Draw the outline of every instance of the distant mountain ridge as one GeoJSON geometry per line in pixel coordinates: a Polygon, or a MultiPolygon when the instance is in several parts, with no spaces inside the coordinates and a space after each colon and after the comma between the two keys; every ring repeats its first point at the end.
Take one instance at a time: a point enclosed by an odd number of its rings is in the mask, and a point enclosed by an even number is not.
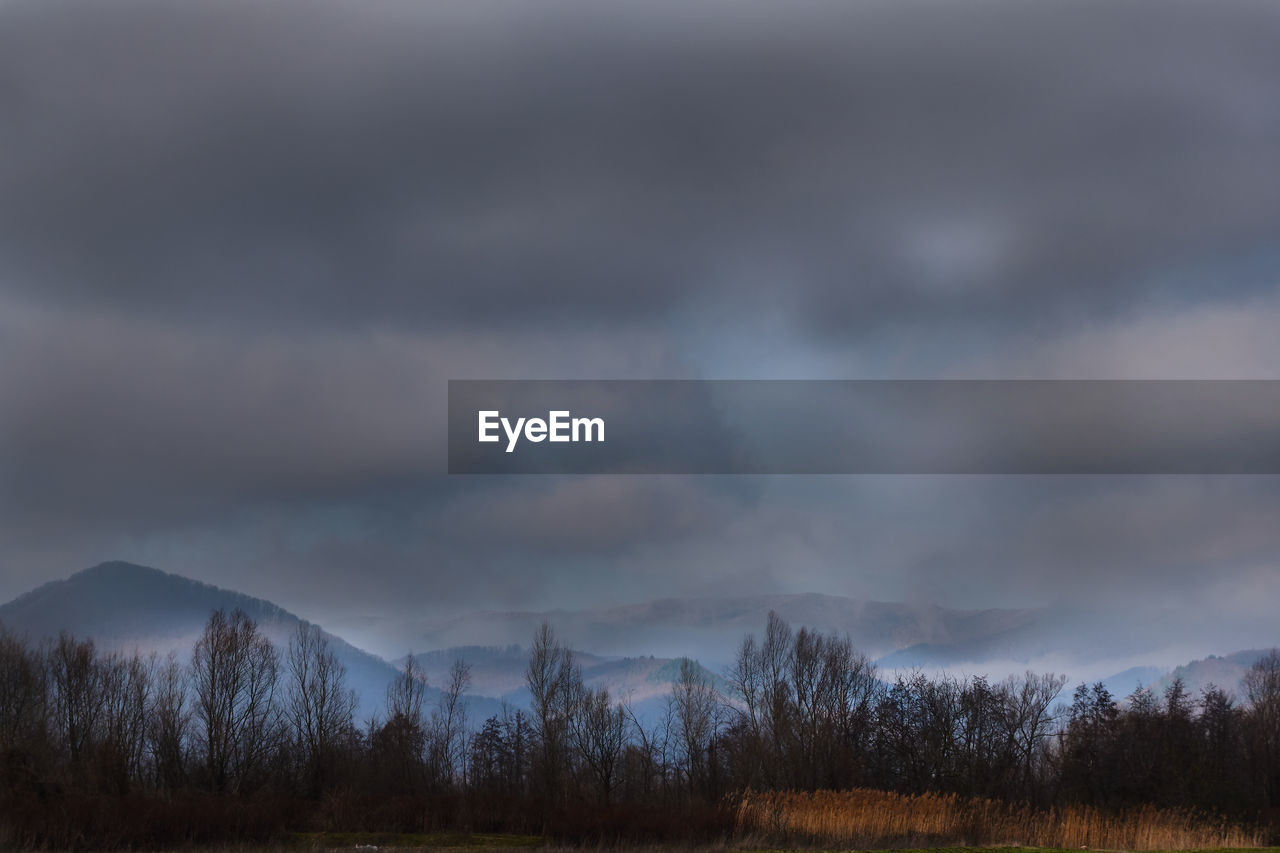
{"type": "MultiPolygon", "coordinates": [[[[1017,649],[1024,654],[1082,632],[1080,621],[1039,610],[953,610],[937,606],[858,601],[836,596],[804,594],[657,600],[641,604],[576,611],[482,613],[459,617],[424,629],[410,647],[437,649],[413,656],[429,677],[428,702],[434,703],[454,661],[461,658],[473,667],[467,703],[473,724],[500,710],[503,702],[522,707],[528,698],[524,682],[529,637],[544,619],[551,621],[561,641],[572,649],[588,685],[607,686],[616,698],[630,700],[638,713],[653,721],[661,712],[685,654],[702,661],[704,675],[724,691],[723,667],[744,635],[761,633],[770,609],[794,625],[848,634],[863,652],[879,656],[882,667],[907,666],[981,660],[1017,649]],[[482,642],[451,642],[469,636],[482,642]]],[[[302,619],[272,602],[144,566],[119,561],[103,563],[32,590],[0,606],[0,626],[36,642],[65,630],[94,640],[103,649],[188,654],[213,609],[243,609],[282,652],[302,619]]],[[[1160,693],[1179,676],[1193,696],[1212,683],[1242,698],[1241,678],[1266,649],[1254,649],[1195,660],[1177,667],[1135,666],[1105,680],[1119,701],[1141,683],[1160,693]]],[[[348,682],[360,696],[360,721],[381,712],[388,684],[396,677],[405,659],[391,662],[362,650],[330,632],[331,645],[348,670],[348,682]]],[[[1098,629],[1082,631],[1099,643],[1108,636],[1098,629]]]]}
{"type": "Polygon", "coordinates": [[[1198,699],[1209,686],[1216,686],[1233,697],[1237,704],[1246,702],[1247,698],[1243,683],[1245,676],[1253,665],[1269,653],[1272,649],[1248,649],[1221,655],[1211,655],[1172,667],[1156,667],[1144,666],[1134,667],[1105,679],[1103,683],[1117,701],[1123,702],[1140,688],[1148,689],[1160,698],[1176,679],[1182,679],[1184,690],[1194,699],[1198,699]]]}
{"type": "MultiPolygon", "coordinates": [[[[302,619],[271,602],[144,566],[114,560],[80,571],[63,580],[51,581],[0,606],[0,625],[34,642],[56,636],[61,630],[92,639],[101,648],[110,650],[189,654],[213,610],[239,608],[258,623],[264,634],[283,652],[302,619]]],[[[350,644],[339,637],[327,634],[338,659],[348,668],[347,683],[359,693],[361,720],[379,711],[387,686],[398,673],[391,664],[350,644]]]]}
{"type": "Polygon", "coordinates": [[[524,643],[542,621],[547,619],[568,644],[604,655],[650,655],[673,658],[696,651],[700,659],[721,664],[730,661],[739,642],[748,633],[760,634],[771,610],[796,627],[848,635],[860,650],[877,657],[916,647],[924,657],[943,657],[951,649],[962,649],[967,657],[979,658],[997,647],[1002,649],[1039,624],[1046,612],[1039,609],[997,609],[963,610],[937,606],[861,600],[815,593],[679,599],[667,598],[636,604],[578,610],[526,611],[483,611],[420,626],[415,642],[420,647],[435,648],[524,643]]]}
{"type": "MultiPolygon", "coordinates": [[[[272,602],[149,567],[114,560],[77,572],[65,579],[48,582],[0,606],[0,627],[35,642],[55,637],[62,631],[93,640],[101,650],[165,654],[174,650],[184,659],[202,632],[211,611],[239,609],[249,615],[282,654],[302,619],[272,602]]],[[[428,676],[427,701],[430,707],[438,700],[454,659],[462,658],[473,665],[473,680],[465,701],[473,724],[501,711],[503,701],[522,706],[529,699],[523,682],[528,651],[517,643],[501,648],[478,646],[442,649],[415,656],[428,676]]],[[[678,663],[668,659],[640,658],[612,658],[578,650],[575,655],[588,685],[609,687],[615,698],[632,700],[638,714],[652,720],[665,703],[665,696],[678,671],[678,663]]],[[[333,633],[325,632],[338,658],[347,667],[347,682],[361,698],[357,716],[361,723],[382,711],[388,685],[397,677],[405,660],[390,662],[356,647],[333,633]]],[[[723,688],[723,679],[707,670],[703,674],[723,688]]]]}
{"type": "Polygon", "coordinates": [[[1242,683],[1246,674],[1253,665],[1269,653],[1271,649],[1249,649],[1222,655],[1212,655],[1175,667],[1149,686],[1160,695],[1177,678],[1182,678],[1185,687],[1192,696],[1197,697],[1210,685],[1214,685],[1231,694],[1240,702],[1245,700],[1245,691],[1242,683]]]}
{"type": "MultiPolygon", "coordinates": [[[[429,682],[437,685],[447,683],[450,669],[455,660],[462,660],[471,666],[472,676],[471,691],[477,694],[497,698],[518,706],[527,704],[530,696],[524,679],[529,658],[527,649],[517,645],[502,647],[456,647],[412,656],[427,675],[429,682]]],[[[584,684],[592,688],[607,687],[615,699],[629,701],[643,713],[653,715],[664,706],[672,683],[679,678],[680,658],[632,657],[604,657],[589,652],[573,650],[574,662],[580,668],[584,684]]],[[[723,693],[729,693],[729,685],[721,675],[699,665],[701,675],[723,693]]],[[[395,662],[402,666],[405,658],[395,662]]]]}
{"type": "Polygon", "coordinates": [[[15,632],[48,637],[63,629],[94,638],[96,642],[114,647],[135,639],[184,639],[191,635],[192,617],[199,617],[201,626],[213,609],[239,609],[263,624],[300,619],[272,602],[153,568],[114,560],[77,572],[65,579],[48,582],[0,606],[0,621],[15,632]]]}

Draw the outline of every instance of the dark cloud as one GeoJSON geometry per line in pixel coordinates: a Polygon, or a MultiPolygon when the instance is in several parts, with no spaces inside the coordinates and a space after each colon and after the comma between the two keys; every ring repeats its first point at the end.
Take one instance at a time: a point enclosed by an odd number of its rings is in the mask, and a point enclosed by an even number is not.
{"type": "Polygon", "coordinates": [[[1265,6],[1234,4],[1229,12],[1186,3],[1162,10],[1101,4],[931,4],[758,7],[714,3],[694,12],[665,4],[613,16],[575,4],[543,5],[539,14],[483,3],[465,13],[447,6],[133,3],[108,6],[7,7],[3,59],[7,121],[2,246],[18,286],[59,297],[149,310],[264,320],[405,321],[428,327],[614,320],[638,314],[660,319],[701,291],[723,300],[752,298],[732,276],[742,264],[764,264],[787,274],[789,308],[831,334],[893,322],[1031,320],[1071,309],[1103,311],[1146,297],[1138,274],[1181,254],[1245,248],[1268,239],[1280,206],[1275,43],[1280,17],[1265,6]]]}
{"type": "Polygon", "coordinates": [[[973,480],[463,479],[444,476],[445,381],[451,378],[1018,376],[1276,378],[1275,222],[1280,220],[1280,9],[1261,3],[656,3],[174,3],[9,2],[0,13],[0,599],[108,557],[128,557],[314,608],[404,609],[639,599],[661,592],[800,589],[965,603],[1035,604],[1100,595],[1239,609],[1274,587],[1274,489],[1268,480],[973,480]]]}

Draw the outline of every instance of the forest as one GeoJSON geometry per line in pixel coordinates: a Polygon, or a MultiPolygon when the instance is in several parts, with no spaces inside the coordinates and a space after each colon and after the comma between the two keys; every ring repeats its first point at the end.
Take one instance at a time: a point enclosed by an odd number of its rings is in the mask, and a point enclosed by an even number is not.
{"type": "Polygon", "coordinates": [[[1191,696],[1178,680],[1160,695],[1141,688],[1128,697],[1113,697],[1101,683],[1067,689],[1062,676],[1030,673],[1004,680],[911,673],[884,676],[846,637],[793,628],[771,613],[761,635],[743,637],[733,665],[718,678],[684,658],[659,719],[641,720],[625,697],[584,683],[573,652],[544,624],[532,639],[525,676],[530,701],[484,720],[470,720],[465,707],[471,673],[462,659],[433,693],[411,655],[373,719],[356,719],[357,698],[323,631],[303,623],[284,649],[276,647],[244,612],[214,611],[188,655],[151,656],[100,651],[92,641],[67,634],[37,645],[0,630],[0,845],[29,848],[128,848],[271,841],[298,832],[470,832],[526,834],[565,844],[709,842],[748,837],[791,843],[1029,843],[1124,847],[1248,846],[1280,840],[1280,655],[1273,650],[1248,672],[1240,698],[1217,686],[1191,696]]]}

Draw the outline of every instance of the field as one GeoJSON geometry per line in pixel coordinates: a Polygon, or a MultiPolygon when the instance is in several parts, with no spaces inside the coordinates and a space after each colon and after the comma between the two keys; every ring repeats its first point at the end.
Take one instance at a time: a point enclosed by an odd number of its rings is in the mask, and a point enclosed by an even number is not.
{"type": "MultiPolygon", "coordinates": [[[[1079,853],[1079,849],[1012,846],[967,847],[963,846],[878,849],[799,847],[782,848],[723,845],[682,846],[678,845],[622,845],[615,847],[566,847],[547,843],[544,839],[526,836],[480,835],[472,836],[366,833],[331,833],[327,834],[301,834],[279,844],[196,848],[178,848],[185,853],[329,853],[340,851],[361,851],[365,853],[405,853],[409,851],[430,851],[434,853],[502,853],[520,848],[548,853],[581,853],[587,849],[616,851],[620,853],[815,853],[826,850],[839,850],[843,853],[1079,853]]],[[[1280,853],[1279,847],[1249,848],[1204,848],[1205,853],[1280,853]]],[[[1155,853],[1186,853],[1169,850],[1155,853]]]]}
{"type": "MultiPolygon", "coordinates": [[[[289,800],[241,804],[215,799],[169,802],[135,800],[136,811],[122,809],[122,801],[82,800],[71,809],[53,808],[44,817],[62,824],[0,834],[0,850],[173,850],[247,853],[352,850],[510,851],[516,849],[551,851],[596,850],[733,853],[793,850],[998,851],[1190,851],[1265,850],[1270,839],[1263,830],[1191,812],[1145,807],[1109,814],[1082,805],[1043,810],[984,799],[932,794],[909,796],[867,788],[839,792],[746,792],[700,809],[688,805],[653,809],[580,803],[571,808],[522,815],[518,803],[498,804],[487,815],[474,811],[441,824],[447,803],[412,799],[342,803],[330,799],[322,818],[289,800]]],[[[0,806],[0,816],[14,819],[33,810],[0,806]]]]}
{"type": "Polygon", "coordinates": [[[1107,814],[1083,805],[1041,810],[989,800],[943,795],[909,796],[888,792],[867,789],[838,792],[793,793],[789,792],[747,793],[738,807],[737,824],[740,832],[786,843],[839,848],[912,848],[922,845],[1021,847],[1025,845],[1043,849],[1164,850],[1201,850],[1262,847],[1262,832],[1187,812],[1144,807],[1121,814],[1107,814]]]}

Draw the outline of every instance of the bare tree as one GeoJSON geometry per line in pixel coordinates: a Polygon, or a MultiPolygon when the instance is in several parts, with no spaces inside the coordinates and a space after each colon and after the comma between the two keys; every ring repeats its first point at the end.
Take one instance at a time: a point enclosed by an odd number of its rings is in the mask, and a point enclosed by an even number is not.
{"type": "Polygon", "coordinates": [[[390,717],[403,717],[411,720],[420,725],[424,720],[425,697],[428,680],[413,654],[406,656],[405,664],[398,677],[388,686],[387,697],[387,709],[390,717]]]}
{"type": "Polygon", "coordinates": [[[671,694],[681,752],[681,761],[687,785],[691,794],[708,787],[712,769],[709,752],[714,738],[718,732],[720,699],[718,692],[699,664],[687,658],[681,658],[678,681],[673,686],[671,694]]]}
{"type": "Polygon", "coordinates": [[[842,787],[864,783],[863,757],[870,744],[874,702],[880,687],[873,661],[854,647],[849,637],[832,634],[825,639],[823,688],[821,695],[822,714],[832,721],[828,735],[829,744],[825,751],[828,778],[819,782],[825,786],[842,787]]]}
{"type": "Polygon", "coordinates": [[[388,786],[399,791],[414,791],[423,785],[423,759],[427,746],[427,729],[424,709],[427,679],[412,653],[407,656],[403,669],[387,690],[387,720],[384,724],[371,723],[371,747],[375,762],[388,786]]]}
{"type": "Polygon", "coordinates": [[[1250,747],[1260,789],[1265,802],[1272,806],[1280,805],[1280,650],[1273,649],[1255,663],[1244,676],[1244,689],[1249,702],[1248,718],[1250,733],[1250,747]]]}
{"type": "MultiPolygon", "coordinates": [[[[765,733],[775,764],[785,753],[790,731],[792,699],[789,671],[792,654],[793,633],[789,625],[774,611],[770,611],[767,618],[764,638],[760,645],[759,673],[761,692],[761,704],[765,725],[765,733]]],[[[783,781],[775,777],[774,782],[783,781]]]]}
{"type": "Polygon", "coordinates": [[[186,755],[191,716],[185,673],[175,653],[171,653],[155,670],[148,725],[148,740],[154,782],[162,790],[172,791],[180,788],[186,783],[186,755]]]}
{"type": "Polygon", "coordinates": [[[289,643],[287,655],[287,684],[285,712],[300,751],[308,786],[316,794],[330,781],[339,745],[353,729],[353,720],[358,701],[356,693],[345,685],[346,668],[338,659],[324,633],[315,625],[300,623],[289,643]]]}
{"type": "Polygon", "coordinates": [[[49,650],[47,667],[49,676],[54,734],[56,741],[68,757],[73,774],[81,775],[95,739],[100,732],[99,723],[102,707],[100,675],[94,643],[90,640],[78,640],[64,631],[49,650]]]}
{"type": "Polygon", "coordinates": [[[567,766],[566,738],[570,704],[570,692],[574,681],[575,669],[572,652],[560,644],[549,624],[544,622],[535,634],[526,673],[526,682],[531,694],[531,707],[535,734],[540,744],[538,769],[543,795],[554,796],[559,789],[567,766]]]}
{"type": "Polygon", "coordinates": [[[790,751],[791,776],[797,786],[808,789],[814,788],[820,772],[820,752],[831,749],[824,736],[827,725],[831,720],[829,697],[825,695],[831,686],[826,666],[825,637],[802,627],[795,635],[788,661],[790,688],[793,706],[789,715],[792,719],[789,733],[794,741],[794,749],[790,751]]]}
{"type": "Polygon", "coordinates": [[[735,696],[740,702],[740,713],[747,728],[756,735],[760,732],[762,692],[761,677],[761,657],[754,633],[743,637],[736,652],[735,660],[728,673],[728,679],[735,696]]]}
{"type": "Polygon", "coordinates": [[[673,703],[669,698],[666,711],[651,729],[646,729],[629,703],[622,706],[635,735],[636,742],[634,749],[637,760],[638,786],[639,793],[649,796],[660,791],[666,793],[669,776],[673,721],[675,717],[673,703]]]}
{"type": "Polygon", "coordinates": [[[0,627],[0,752],[15,749],[20,745],[30,746],[43,737],[47,711],[46,698],[45,668],[37,656],[18,638],[0,627]]]}
{"type": "Polygon", "coordinates": [[[627,740],[628,716],[626,709],[613,703],[607,688],[592,689],[581,685],[580,681],[575,685],[574,712],[571,716],[570,733],[576,752],[593,778],[599,799],[606,802],[612,800],[618,766],[627,740]]]}
{"type": "Polygon", "coordinates": [[[147,713],[149,709],[154,659],[144,661],[137,653],[127,657],[117,654],[109,655],[99,661],[99,679],[102,709],[102,736],[98,749],[100,770],[104,784],[114,791],[123,792],[128,789],[131,780],[140,779],[146,743],[147,713]]]}
{"type": "Polygon", "coordinates": [[[1005,724],[1007,735],[1016,750],[1019,768],[1019,787],[1024,797],[1036,791],[1036,767],[1044,752],[1052,733],[1055,720],[1051,708],[1065,685],[1066,678],[1049,673],[1040,675],[1027,671],[1022,678],[1011,676],[1000,686],[1004,696],[1005,724]]]}
{"type": "Polygon", "coordinates": [[[193,650],[192,679],[195,696],[194,714],[198,724],[197,739],[208,784],[216,791],[242,790],[254,783],[278,734],[279,718],[276,696],[279,668],[279,655],[251,618],[237,608],[229,616],[222,610],[214,611],[193,650]]]}
{"type": "Polygon", "coordinates": [[[446,784],[452,784],[456,781],[465,781],[466,745],[466,708],[462,697],[471,684],[471,667],[460,658],[451,665],[449,681],[441,695],[437,709],[433,712],[429,750],[433,774],[438,780],[446,784]]]}

